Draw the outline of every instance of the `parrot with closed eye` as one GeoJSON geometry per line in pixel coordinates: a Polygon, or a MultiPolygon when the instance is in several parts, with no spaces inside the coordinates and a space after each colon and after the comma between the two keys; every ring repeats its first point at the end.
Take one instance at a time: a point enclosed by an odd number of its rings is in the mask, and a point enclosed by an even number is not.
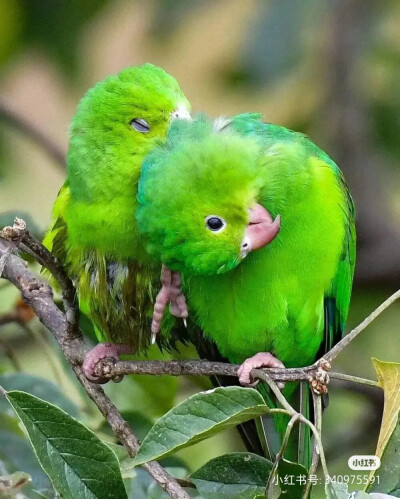
{"type": "Polygon", "coordinates": [[[70,127],[70,138],[67,159],[67,178],[54,204],[51,226],[44,239],[44,244],[61,262],[77,288],[80,309],[92,320],[100,343],[87,356],[83,366],[85,374],[93,381],[101,381],[94,376],[93,368],[98,360],[105,357],[118,357],[118,354],[142,351],[149,345],[153,297],[153,283],[159,280],[160,265],[149,260],[134,218],[138,180],[143,159],[156,145],[165,140],[168,128],[174,119],[190,119],[190,106],[176,80],[160,68],[150,64],[123,69],[117,76],[110,76],[95,85],[82,99],[70,127]]]}
{"type": "MultiPolygon", "coordinates": [[[[139,184],[137,218],[139,229],[145,238],[147,251],[163,264],[163,281],[154,312],[153,333],[164,332],[167,322],[162,320],[165,307],[182,294],[186,298],[190,329],[202,328],[205,342],[211,340],[222,357],[241,365],[238,372],[240,384],[252,385],[251,370],[258,367],[299,367],[311,364],[342,337],[349,307],[355,260],[355,228],[353,203],[342,174],[336,164],[304,135],[276,125],[262,123],[259,115],[245,114],[229,119],[219,119],[213,122],[202,115],[191,123],[175,122],[169,132],[167,142],[150,153],[144,163],[139,184]]],[[[292,446],[288,446],[285,456],[308,465],[310,454],[309,441],[300,449],[300,430],[292,446]]],[[[308,387],[287,382],[283,392],[289,401],[308,405],[308,387]]],[[[277,453],[288,420],[283,416],[274,418],[279,439],[274,436],[265,444],[270,458],[277,453]]],[[[265,385],[258,388],[271,403],[271,395],[265,385]]]]}

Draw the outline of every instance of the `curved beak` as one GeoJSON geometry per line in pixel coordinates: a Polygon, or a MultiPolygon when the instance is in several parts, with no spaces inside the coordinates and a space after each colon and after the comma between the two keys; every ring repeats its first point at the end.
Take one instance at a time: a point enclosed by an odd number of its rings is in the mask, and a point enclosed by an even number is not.
{"type": "Polygon", "coordinates": [[[280,214],[273,220],[271,215],[264,207],[259,204],[255,204],[249,211],[250,217],[241,246],[241,257],[245,258],[249,252],[262,248],[271,242],[277,235],[280,229],[280,214]]]}

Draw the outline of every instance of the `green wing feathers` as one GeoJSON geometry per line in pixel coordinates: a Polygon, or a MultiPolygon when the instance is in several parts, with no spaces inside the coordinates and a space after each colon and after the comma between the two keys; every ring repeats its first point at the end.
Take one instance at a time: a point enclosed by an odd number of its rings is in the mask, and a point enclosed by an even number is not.
{"type": "MultiPolygon", "coordinates": [[[[43,243],[63,264],[67,273],[77,286],[80,310],[92,319],[99,341],[110,341],[129,345],[136,351],[144,351],[148,346],[150,338],[150,330],[152,314],[152,305],[159,279],[159,273],[156,268],[133,261],[118,262],[93,249],[80,249],[69,245],[67,226],[65,221],[67,206],[70,199],[70,189],[67,181],[61,189],[54,205],[50,227],[45,236],[43,243]]],[[[53,281],[54,287],[58,285],[53,281]]]]}
{"type": "Polygon", "coordinates": [[[355,263],[356,255],[355,211],[353,201],[343,176],[339,171],[338,180],[343,190],[345,201],[343,208],[344,214],[345,228],[343,246],[343,250],[338,261],[336,273],[332,281],[330,289],[327,292],[324,299],[325,319],[324,340],[321,346],[320,354],[322,355],[331,349],[343,336],[347,319],[350,303],[355,263]]]}
{"type": "Polygon", "coordinates": [[[67,230],[65,219],[65,212],[70,196],[70,191],[68,181],[66,181],[60,190],[57,198],[53,206],[51,224],[44,238],[43,243],[48,250],[50,251],[62,262],[66,262],[66,252],[67,230]]]}

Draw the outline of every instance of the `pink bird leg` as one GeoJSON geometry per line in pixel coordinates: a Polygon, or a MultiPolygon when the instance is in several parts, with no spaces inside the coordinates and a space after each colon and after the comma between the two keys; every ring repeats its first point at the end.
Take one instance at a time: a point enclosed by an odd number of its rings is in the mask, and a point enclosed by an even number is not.
{"type": "Polygon", "coordinates": [[[97,363],[101,360],[105,358],[113,358],[119,361],[119,355],[133,353],[130,347],[126,345],[117,344],[109,343],[100,343],[89,351],[86,356],[82,366],[84,374],[91,382],[96,383],[103,383],[108,381],[108,379],[103,379],[99,377],[94,373],[94,369],[97,363]]]}
{"type": "MultiPolygon", "coordinates": [[[[284,364],[278,359],[268,352],[260,352],[255,355],[247,359],[242,363],[237,372],[239,379],[239,381],[243,386],[252,387],[256,386],[259,380],[253,381],[251,377],[251,370],[254,369],[267,367],[268,368],[285,368],[284,364]]],[[[276,383],[280,389],[284,389],[284,383],[276,383]]]]}
{"type": "Polygon", "coordinates": [[[152,335],[152,342],[153,344],[160,329],[163,316],[168,303],[170,303],[170,312],[176,317],[183,318],[186,326],[186,319],[188,316],[188,311],[185,297],[182,292],[181,285],[181,280],[179,272],[172,271],[164,265],[162,265],[161,278],[162,287],[158,294],[154,305],[153,318],[151,327],[152,335]]]}

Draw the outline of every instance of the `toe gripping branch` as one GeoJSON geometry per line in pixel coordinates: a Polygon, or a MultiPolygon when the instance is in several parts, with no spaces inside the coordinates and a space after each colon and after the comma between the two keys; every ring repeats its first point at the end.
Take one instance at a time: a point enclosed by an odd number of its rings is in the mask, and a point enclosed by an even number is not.
{"type": "MultiPolygon", "coordinates": [[[[116,361],[120,360],[118,355],[132,353],[130,347],[126,345],[107,343],[100,343],[87,353],[82,367],[85,375],[92,383],[101,384],[108,382],[111,379],[108,373],[116,361]]],[[[122,380],[122,378],[115,378],[114,376],[113,381],[117,382],[122,380]]]]}

